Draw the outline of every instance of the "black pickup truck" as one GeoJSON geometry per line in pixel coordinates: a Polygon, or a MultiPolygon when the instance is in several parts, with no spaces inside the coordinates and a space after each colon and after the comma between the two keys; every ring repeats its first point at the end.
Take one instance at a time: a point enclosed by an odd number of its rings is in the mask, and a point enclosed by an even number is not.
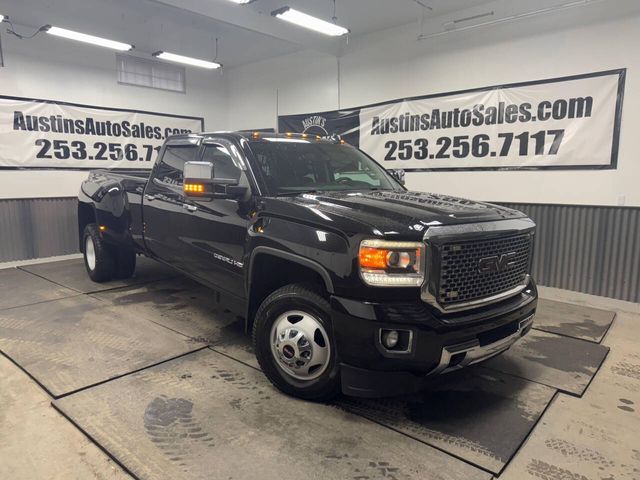
{"type": "Polygon", "coordinates": [[[244,318],[247,332],[252,332],[255,353],[264,373],[281,391],[307,399],[324,400],[340,392],[358,396],[384,396],[421,390],[432,376],[465,367],[504,352],[530,330],[537,303],[537,291],[530,274],[535,224],[519,211],[444,195],[406,191],[401,171],[388,172],[367,155],[341,140],[290,134],[234,133],[181,134],[167,139],[152,171],[121,173],[94,170],[81,187],[78,204],[80,243],[89,277],[98,282],[134,275],[137,254],[143,254],[173,267],[218,292],[225,306],[244,318]]]}

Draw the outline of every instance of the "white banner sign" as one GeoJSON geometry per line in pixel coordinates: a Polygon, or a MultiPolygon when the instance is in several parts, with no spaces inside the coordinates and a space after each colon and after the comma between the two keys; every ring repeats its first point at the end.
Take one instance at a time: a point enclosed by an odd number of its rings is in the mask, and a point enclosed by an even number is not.
{"type": "Polygon", "coordinates": [[[532,82],[403,100],[360,108],[359,147],[388,168],[401,168],[407,170],[457,170],[519,168],[616,168],[625,69],[565,78],[532,82]]]}
{"type": "Polygon", "coordinates": [[[0,167],[23,168],[136,168],[152,168],[157,153],[168,135],[203,131],[204,126],[203,118],[79,105],[67,103],[0,96],[0,167]]]}

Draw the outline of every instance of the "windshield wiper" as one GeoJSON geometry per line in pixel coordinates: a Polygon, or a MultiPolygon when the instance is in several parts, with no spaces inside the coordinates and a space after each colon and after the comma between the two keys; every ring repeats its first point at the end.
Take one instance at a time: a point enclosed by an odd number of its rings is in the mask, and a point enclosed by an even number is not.
{"type": "Polygon", "coordinates": [[[320,192],[317,190],[301,190],[301,191],[281,192],[275,195],[276,197],[285,196],[295,196],[305,194],[314,194],[320,192]]]}

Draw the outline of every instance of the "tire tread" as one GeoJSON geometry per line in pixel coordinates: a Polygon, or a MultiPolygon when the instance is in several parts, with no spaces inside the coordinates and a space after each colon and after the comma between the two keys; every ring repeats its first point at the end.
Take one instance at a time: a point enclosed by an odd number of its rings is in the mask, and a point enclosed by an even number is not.
{"type": "MultiPolygon", "coordinates": [[[[317,286],[313,285],[295,283],[287,285],[276,290],[266,297],[257,310],[253,324],[252,339],[258,362],[264,374],[275,386],[285,393],[307,400],[326,402],[337,396],[341,391],[340,378],[336,368],[337,358],[334,344],[334,366],[327,369],[327,375],[334,374],[333,378],[324,381],[324,384],[316,388],[303,389],[296,387],[284,379],[283,375],[273,361],[271,351],[264,353],[260,344],[262,335],[270,335],[271,324],[265,313],[276,302],[283,301],[288,298],[302,299],[324,313],[324,317],[329,316],[330,308],[329,303],[317,286]]],[[[331,335],[331,325],[325,325],[327,334],[331,335]]],[[[323,318],[325,324],[331,319],[323,318]]]]}

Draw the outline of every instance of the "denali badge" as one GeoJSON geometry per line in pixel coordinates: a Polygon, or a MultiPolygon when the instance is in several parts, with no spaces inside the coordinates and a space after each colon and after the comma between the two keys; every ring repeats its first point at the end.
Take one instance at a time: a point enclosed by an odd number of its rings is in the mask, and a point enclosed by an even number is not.
{"type": "Polygon", "coordinates": [[[489,273],[507,270],[515,266],[515,258],[517,254],[516,252],[510,252],[504,254],[481,258],[478,262],[478,271],[481,273],[489,273]]]}

